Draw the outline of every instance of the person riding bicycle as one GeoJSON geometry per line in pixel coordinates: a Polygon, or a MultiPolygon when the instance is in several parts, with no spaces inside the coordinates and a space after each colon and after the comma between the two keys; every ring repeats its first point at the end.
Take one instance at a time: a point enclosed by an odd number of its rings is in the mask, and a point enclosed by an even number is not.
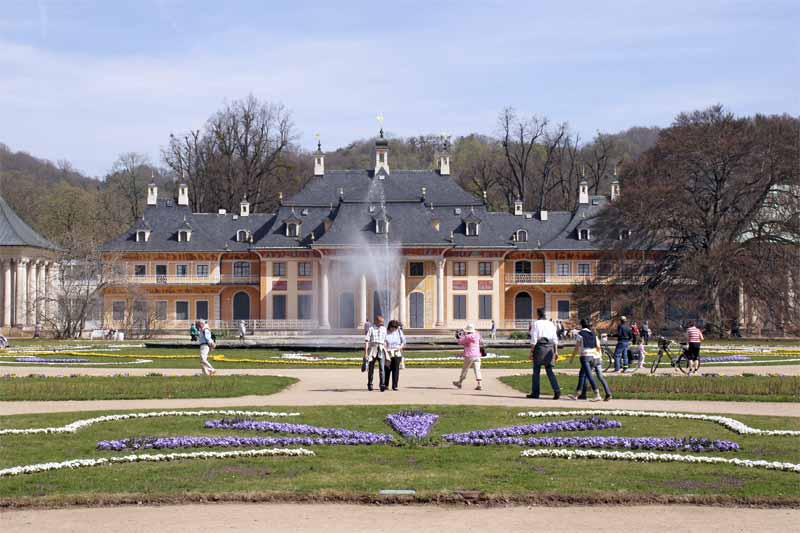
{"type": "Polygon", "coordinates": [[[687,356],[689,360],[689,375],[698,373],[699,368],[699,360],[701,343],[704,339],[702,331],[698,328],[696,326],[694,321],[689,321],[686,333],[688,345],[687,356]]]}

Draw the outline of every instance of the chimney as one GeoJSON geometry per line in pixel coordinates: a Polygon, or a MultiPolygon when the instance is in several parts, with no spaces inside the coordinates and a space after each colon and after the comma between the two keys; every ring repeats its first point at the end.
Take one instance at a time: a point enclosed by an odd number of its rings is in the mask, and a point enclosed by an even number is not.
{"type": "Polygon", "coordinates": [[[180,206],[188,206],[189,204],[188,189],[188,185],[185,183],[179,183],[178,188],[178,197],[177,204],[180,206]]]}
{"type": "Polygon", "coordinates": [[[523,209],[523,203],[521,199],[517,198],[514,202],[514,215],[516,216],[520,216],[524,214],[523,209]]]}
{"type": "Polygon", "coordinates": [[[540,212],[540,220],[543,221],[547,221],[548,219],[548,211],[544,209],[543,208],[540,212]]]}
{"type": "Polygon", "coordinates": [[[148,185],[147,204],[149,206],[153,206],[157,205],[157,187],[155,183],[151,183],[148,185]]]}
{"type": "Polygon", "coordinates": [[[319,134],[316,135],[318,143],[317,146],[317,150],[314,156],[314,177],[320,177],[324,176],[324,154],[321,149],[321,143],[320,139],[319,134]]]}
{"type": "Polygon", "coordinates": [[[250,212],[250,205],[245,195],[243,199],[240,204],[240,215],[241,217],[245,217],[249,216],[250,212]]]}
{"type": "MultiPolygon", "coordinates": [[[[384,129],[381,127],[378,140],[376,141],[375,160],[375,168],[374,170],[375,176],[378,176],[380,171],[384,171],[387,176],[390,172],[388,161],[388,154],[389,150],[388,146],[388,142],[384,137],[384,129]]],[[[384,176],[380,176],[382,180],[384,176]]]]}

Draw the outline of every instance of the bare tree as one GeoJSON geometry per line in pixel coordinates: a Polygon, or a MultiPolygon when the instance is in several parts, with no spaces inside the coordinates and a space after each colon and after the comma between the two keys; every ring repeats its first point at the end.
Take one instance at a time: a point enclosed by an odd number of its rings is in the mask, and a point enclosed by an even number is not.
{"type": "Polygon", "coordinates": [[[520,119],[513,107],[508,107],[501,112],[499,119],[499,126],[502,145],[507,164],[504,173],[500,179],[501,185],[505,190],[507,195],[526,201],[534,172],[535,154],[539,140],[544,137],[548,124],[548,119],[534,116],[528,119],[520,119]]]}
{"type": "Polygon", "coordinates": [[[139,153],[130,152],[119,155],[113,165],[111,172],[106,179],[107,184],[117,189],[126,200],[132,220],[138,219],[141,215],[146,194],[148,180],[152,178],[153,169],[147,156],[139,153]]]}

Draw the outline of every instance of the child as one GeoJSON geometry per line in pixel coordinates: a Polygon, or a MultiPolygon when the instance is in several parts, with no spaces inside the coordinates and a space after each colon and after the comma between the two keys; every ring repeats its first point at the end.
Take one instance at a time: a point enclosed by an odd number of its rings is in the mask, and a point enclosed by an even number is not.
{"type": "Polygon", "coordinates": [[[639,352],[639,369],[643,368],[645,364],[645,358],[646,354],[644,337],[642,336],[639,340],[639,344],[638,348],[639,352]]]}

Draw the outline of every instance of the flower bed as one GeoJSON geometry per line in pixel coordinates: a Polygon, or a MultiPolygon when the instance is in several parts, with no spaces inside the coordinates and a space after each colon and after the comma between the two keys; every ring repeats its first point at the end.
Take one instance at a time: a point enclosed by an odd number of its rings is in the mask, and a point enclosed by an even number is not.
{"type": "Polygon", "coordinates": [[[402,411],[398,413],[387,415],[386,420],[394,429],[404,437],[421,439],[428,435],[433,424],[438,420],[439,416],[435,414],[425,413],[421,411],[402,411]]]}
{"type": "Polygon", "coordinates": [[[700,357],[701,363],[708,363],[731,362],[735,362],[752,361],[752,357],[748,356],[740,355],[725,355],[723,356],[708,356],[700,357]]]}
{"type": "Polygon", "coordinates": [[[313,437],[250,437],[230,436],[220,437],[200,436],[154,437],[128,438],[123,439],[97,442],[96,448],[103,451],[108,450],[119,451],[129,449],[133,450],[146,449],[210,448],[232,448],[270,446],[288,446],[299,445],[303,446],[322,445],[373,445],[388,442],[384,435],[370,434],[358,438],[350,437],[345,438],[313,437]]]}
{"type": "Polygon", "coordinates": [[[739,445],[733,441],[713,440],[701,438],[675,438],[641,437],[595,436],[581,437],[555,437],[533,437],[529,438],[511,437],[503,437],[483,439],[476,438],[457,443],[477,446],[488,445],[514,445],[559,448],[581,448],[610,449],[617,448],[647,450],[704,452],[709,451],[739,451],[739,445]]]}
{"type": "Polygon", "coordinates": [[[564,416],[595,416],[600,415],[617,416],[653,417],[660,418],[683,419],[707,421],[719,424],[736,433],[741,434],[763,435],[768,436],[800,436],[800,430],[764,430],[750,427],[743,423],[731,418],[714,415],[662,412],[619,410],[569,410],[567,411],[531,411],[518,413],[518,417],[541,417],[564,416]]]}
{"type": "Polygon", "coordinates": [[[774,462],[762,460],[749,460],[745,459],[671,454],[661,454],[646,452],[587,450],[535,449],[521,451],[521,457],[531,458],[546,457],[551,458],[574,459],[578,458],[591,459],[621,460],[639,462],[671,462],[717,464],[727,464],[751,468],[759,468],[795,472],[800,473],[800,464],[784,462],[774,462]]]}
{"type": "Polygon", "coordinates": [[[461,433],[446,434],[442,436],[445,440],[459,444],[471,444],[474,439],[493,439],[507,437],[517,437],[523,435],[564,431],[584,431],[617,428],[623,426],[618,421],[599,418],[593,415],[591,418],[560,421],[555,421],[482,430],[477,430],[461,433]]]}
{"type": "Polygon", "coordinates": [[[247,457],[280,456],[314,456],[315,452],[302,448],[289,449],[283,448],[275,448],[271,449],[258,449],[222,452],[198,452],[163,454],[143,454],[91,459],[73,459],[60,462],[54,462],[17,466],[0,470],[0,478],[18,475],[65,469],[72,469],[113,464],[147,462],[175,461],[193,459],[213,459],[247,457]]]}
{"type": "Polygon", "coordinates": [[[102,422],[175,416],[202,416],[219,415],[242,416],[259,416],[276,418],[281,417],[290,417],[299,416],[300,413],[265,411],[214,410],[201,410],[199,411],[162,411],[138,413],[129,413],[110,415],[78,420],[63,426],[39,428],[16,428],[0,429],[0,435],[9,434],[34,434],[43,433],[47,434],[60,433],[73,433],[88,426],[102,422]]]}
{"type": "Polygon", "coordinates": [[[208,420],[203,427],[214,429],[230,429],[252,431],[298,434],[344,439],[373,439],[372,444],[382,442],[390,442],[394,440],[392,435],[337,428],[330,428],[300,424],[285,423],[266,421],[239,419],[208,420]]]}

